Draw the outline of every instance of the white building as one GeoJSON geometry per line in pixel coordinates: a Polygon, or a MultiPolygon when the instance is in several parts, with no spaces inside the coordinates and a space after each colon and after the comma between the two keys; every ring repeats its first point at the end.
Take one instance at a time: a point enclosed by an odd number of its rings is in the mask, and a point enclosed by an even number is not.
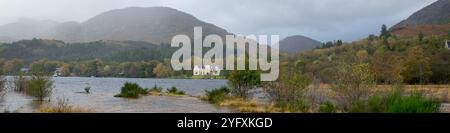
{"type": "Polygon", "coordinates": [[[220,73],[221,69],[219,67],[215,66],[206,65],[204,66],[194,66],[193,73],[193,75],[212,75],[216,76],[220,75],[220,73]]]}

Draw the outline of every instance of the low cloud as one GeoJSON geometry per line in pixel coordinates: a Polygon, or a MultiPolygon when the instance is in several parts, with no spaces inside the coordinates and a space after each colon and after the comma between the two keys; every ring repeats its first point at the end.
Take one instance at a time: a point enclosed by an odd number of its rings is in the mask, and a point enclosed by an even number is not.
{"type": "Polygon", "coordinates": [[[234,33],[245,34],[278,34],[283,37],[291,35],[301,34],[323,41],[342,39],[346,41],[351,41],[365,37],[369,34],[378,34],[381,24],[392,25],[404,19],[416,11],[430,4],[437,0],[319,0],[267,0],[263,1],[259,0],[182,0],[94,0],[41,0],[37,1],[23,0],[2,0],[0,3],[0,24],[11,22],[14,18],[25,17],[44,19],[51,19],[59,21],[68,21],[73,20],[81,22],[100,13],[113,9],[135,6],[149,7],[152,6],[165,6],[174,8],[192,14],[200,19],[214,24],[224,28],[234,33]]]}

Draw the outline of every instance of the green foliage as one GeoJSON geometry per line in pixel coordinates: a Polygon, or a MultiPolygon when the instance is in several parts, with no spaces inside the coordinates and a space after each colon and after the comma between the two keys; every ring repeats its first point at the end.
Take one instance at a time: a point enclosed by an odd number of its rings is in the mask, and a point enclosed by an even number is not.
{"type": "Polygon", "coordinates": [[[40,73],[46,75],[52,75],[56,69],[58,65],[58,62],[51,61],[45,60],[47,59],[43,59],[34,62],[30,64],[30,69],[29,71],[33,73],[40,73]]]}
{"type": "Polygon", "coordinates": [[[225,86],[221,87],[219,89],[215,89],[210,91],[206,91],[206,98],[205,100],[211,103],[216,104],[228,98],[229,96],[230,90],[225,86]]]}
{"type": "Polygon", "coordinates": [[[400,99],[395,101],[390,105],[388,106],[388,110],[385,112],[392,113],[435,113],[439,111],[440,104],[438,102],[425,98],[422,93],[414,93],[409,96],[405,97],[403,97],[400,99]]]}
{"type": "Polygon", "coordinates": [[[35,100],[42,101],[51,95],[53,88],[53,82],[51,78],[42,74],[33,74],[26,82],[26,94],[34,97],[38,99],[35,100]]]}
{"type": "MultiPolygon", "coordinates": [[[[10,75],[17,75],[21,68],[30,68],[30,72],[39,72],[47,75],[51,75],[55,72],[56,68],[62,68],[62,76],[78,76],[121,77],[146,78],[158,76],[153,71],[164,59],[171,58],[172,53],[177,49],[165,44],[157,45],[145,42],[137,41],[99,41],[83,43],[65,43],[61,41],[34,39],[32,40],[24,40],[11,43],[7,43],[0,45],[0,60],[0,65],[4,73],[10,75]]],[[[173,70],[165,68],[171,68],[166,65],[159,70],[160,77],[166,77],[171,75],[173,70]]]]}
{"type": "Polygon", "coordinates": [[[171,48],[170,45],[158,45],[140,41],[100,41],[81,43],[66,43],[61,41],[51,40],[34,39],[32,40],[24,40],[1,45],[2,52],[0,52],[0,57],[10,59],[17,58],[22,60],[26,63],[42,59],[45,59],[59,61],[81,61],[97,59],[98,58],[107,61],[114,61],[119,62],[130,61],[159,60],[161,61],[165,58],[170,58],[172,53],[177,49],[171,48]]]}
{"type": "Polygon", "coordinates": [[[321,104],[320,103],[319,111],[317,112],[322,113],[336,113],[336,109],[337,110],[335,106],[331,103],[330,102],[326,102],[321,104]]]}
{"type": "Polygon", "coordinates": [[[424,35],[421,31],[418,36],[419,42],[420,43],[422,43],[424,39],[424,35]]]}
{"type": "Polygon", "coordinates": [[[125,86],[122,86],[120,94],[115,95],[114,97],[118,97],[133,98],[139,98],[139,95],[142,94],[148,94],[149,91],[146,89],[144,89],[141,87],[136,83],[131,83],[127,82],[123,85],[125,86]]]}
{"type": "MultiPolygon", "coordinates": [[[[351,113],[435,113],[439,112],[440,106],[439,102],[429,98],[425,97],[423,93],[419,92],[414,92],[410,94],[405,94],[402,89],[397,87],[386,93],[379,92],[371,96],[366,100],[363,99],[358,101],[354,102],[346,108],[343,109],[343,111],[351,113]]],[[[325,113],[333,113],[337,111],[337,106],[329,102],[321,104],[318,112],[325,113]]]]}
{"type": "Polygon", "coordinates": [[[167,89],[167,93],[172,94],[179,95],[183,95],[186,93],[184,91],[180,90],[179,90],[174,86],[169,89],[167,89]]]}
{"type": "Polygon", "coordinates": [[[236,70],[231,72],[228,78],[228,82],[232,87],[231,92],[235,95],[240,97],[247,98],[247,94],[250,89],[252,89],[261,84],[260,76],[260,72],[255,70],[236,70]]]}
{"type": "Polygon", "coordinates": [[[1,73],[9,75],[14,75],[20,72],[20,70],[23,66],[23,61],[19,59],[15,58],[8,60],[0,59],[0,67],[2,67],[2,71],[1,73]]]}
{"type": "Polygon", "coordinates": [[[280,74],[278,80],[274,82],[266,84],[265,89],[266,92],[275,103],[276,101],[276,105],[284,111],[289,112],[304,112],[308,111],[309,107],[308,103],[310,102],[306,94],[308,85],[311,83],[310,79],[308,75],[303,73],[303,70],[305,66],[302,61],[298,60],[293,63],[289,62],[290,63],[283,63],[280,68],[280,74]]]}
{"type": "Polygon", "coordinates": [[[343,41],[341,40],[338,40],[334,41],[329,41],[325,43],[322,44],[322,46],[315,47],[318,49],[330,48],[334,47],[338,47],[343,45],[343,41]]]}
{"type": "Polygon", "coordinates": [[[397,113],[434,113],[439,112],[440,105],[439,102],[433,100],[425,97],[422,93],[418,92],[414,92],[411,94],[404,96],[400,90],[397,89],[390,92],[386,95],[377,95],[370,98],[368,104],[369,112],[374,112],[397,113]]]}

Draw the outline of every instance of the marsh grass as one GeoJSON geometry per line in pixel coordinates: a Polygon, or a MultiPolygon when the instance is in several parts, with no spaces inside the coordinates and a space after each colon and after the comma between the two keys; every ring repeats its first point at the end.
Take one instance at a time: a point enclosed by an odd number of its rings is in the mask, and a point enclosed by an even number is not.
{"type": "Polygon", "coordinates": [[[166,91],[167,95],[174,96],[181,95],[185,95],[185,92],[181,90],[179,90],[174,86],[172,87],[166,91]]]}
{"type": "Polygon", "coordinates": [[[224,86],[217,89],[216,89],[209,91],[206,90],[206,96],[202,99],[209,102],[213,104],[216,104],[220,102],[225,100],[230,97],[229,92],[230,94],[230,90],[225,86],[224,86]]]}
{"type": "Polygon", "coordinates": [[[140,98],[138,97],[142,94],[147,94],[149,93],[148,89],[144,89],[141,87],[136,83],[131,83],[127,82],[123,85],[125,86],[122,86],[121,91],[120,93],[115,95],[114,97],[118,97],[131,98],[140,98]]]}
{"type": "Polygon", "coordinates": [[[92,112],[92,110],[84,108],[76,107],[69,105],[69,103],[67,99],[58,99],[58,103],[55,105],[45,105],[39,108],[36,112],[37,113],[87,113],[92,112]]]}

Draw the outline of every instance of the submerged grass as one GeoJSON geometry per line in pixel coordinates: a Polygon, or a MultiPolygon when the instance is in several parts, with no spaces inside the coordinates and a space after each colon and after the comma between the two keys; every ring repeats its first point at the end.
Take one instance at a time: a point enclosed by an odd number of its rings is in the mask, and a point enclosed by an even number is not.
{"type": "Polygon", "coordinates": [[[181,90],[179,90],[174,86],[172,87],[166,91],[167,93],[167,95],[174,96],[181,95],[185,95],[185,92],[181,90]]]}

